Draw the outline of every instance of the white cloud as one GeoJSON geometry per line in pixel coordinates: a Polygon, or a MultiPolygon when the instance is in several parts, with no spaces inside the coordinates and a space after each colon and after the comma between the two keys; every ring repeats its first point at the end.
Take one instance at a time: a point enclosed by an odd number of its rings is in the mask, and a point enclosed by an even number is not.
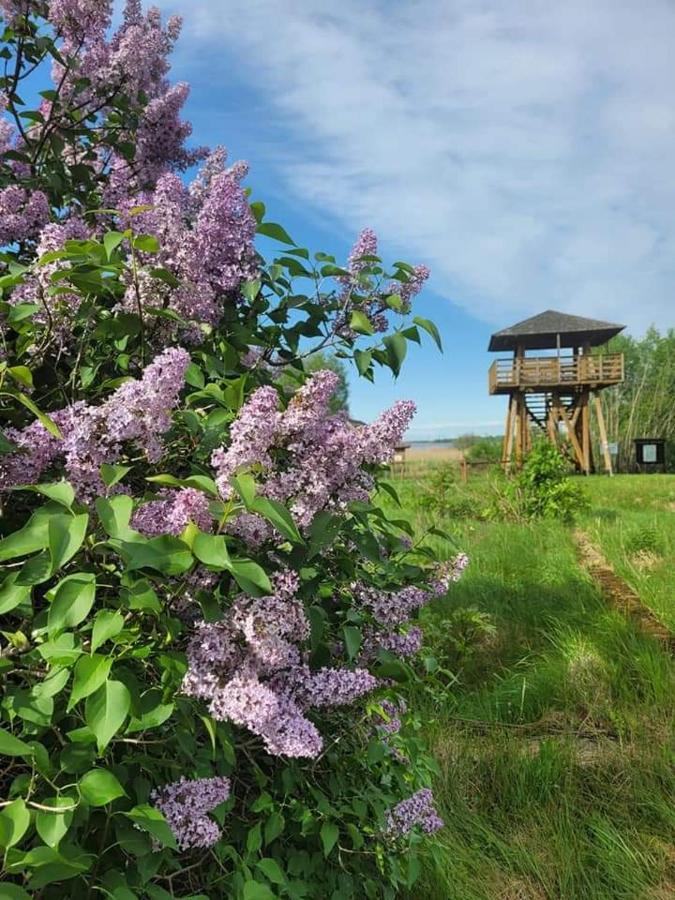
{"type": "MultiPolygon", "coordinates": [[[[372,0],[369,4],[351,0],[194,0],[185,6],[187,51],[209,61],[215,83],[233,69],[263,96],[282,149],[270,147],[270,160],[289,189],[315,210],[323,210],[354,232],[367,223],[378,231],[388,249],[432,266],[434,289],[497,325],[551,307],[622,321],[638,331],[649,324],[672,325],[675,287],[675,5],[669,0],[571,0],[563,4],[534,0],[512,3],[495,0],[372,0]]],[[[176,9],[184,4],[168,0],[162,5],[176,9]]]]}

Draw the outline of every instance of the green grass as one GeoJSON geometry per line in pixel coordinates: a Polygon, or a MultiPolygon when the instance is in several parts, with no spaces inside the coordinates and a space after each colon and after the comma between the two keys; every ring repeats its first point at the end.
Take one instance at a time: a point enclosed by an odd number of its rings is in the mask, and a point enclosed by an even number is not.
{"type": "Polygon", "coordinates": [[[582,524],[619,575],[636,590],[645,604],[670,628],[675,630],[675,476],[669,475],[637,476],[625,475],[609,479],[589,478],[588,489],[592,499],[591,511],[582,519],[582,524]]]}
{"type": "MultiPolygon", "coordinates": [[[[427,734],[440,765],[434,791],[447,826],[429,845],[422,876],[411,895],[426,900],[662,900],[675,894],[675,777],[673,735],[674,662],[662,646],[609,606],[577,562],[571,528],[554,522],[511,524],[464,517],[458,522],[420,506],[423,482],[402,479],[396,484],[409,516],[422,528],[435,524],[450,529],[459,545],[471,555],[471,566],[446,598],[424,613],[428,638],[446,674],[439,674],[435,691],[415,698],[427,734]]],[[[673,545],[673,525],[667,521],[675,478],[632,477],[586,479],[592,507],[581,522],[628,581],[617,562],[626,561],[627,536],[656,520],[663,560],[673,545]]],[[[666,594],[661,574],[643,598],[671,622],[675,598],[666,594]]],[[[456,489],[480,511],[490,490],[488,479],[478,479],[456,489]]],[[[646,581],[634,579],[631,584],[642,594],[646,581]]]]}

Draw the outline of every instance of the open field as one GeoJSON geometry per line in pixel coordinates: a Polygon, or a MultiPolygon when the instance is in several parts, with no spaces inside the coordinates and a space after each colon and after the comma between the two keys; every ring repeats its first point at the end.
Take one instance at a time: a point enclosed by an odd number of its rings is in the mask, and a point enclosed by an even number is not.
{"type": "MultiPolygon", "coordinates": [[[[579,562],[572,527],[555,522],[516,524],[486,520],[482,514],[491,492],[488,476],[449,490],[448,501],[456,516],[434,513],[424,507],[425,478],[409,477],[395,480],[405,510],[419,528],[434,524],[449,530],[472,560],[465,576],[446,598],[424,614],[428,639],[441,666],[438,689],[415,699],[423,727],[440,764],[435,790],[447,826],[430,845],[423,876],[411,896],[441,900],[662,900],[675,895],[675,782],[673,733],[675,672],[667,646],[645,632],[640,623],[613,607],[579,562]]],[[[591,508],[576,522],[663,623],[674,625],[675,476],[627,476],[608,479],[598,476],[585,481],[591,508]]]]}

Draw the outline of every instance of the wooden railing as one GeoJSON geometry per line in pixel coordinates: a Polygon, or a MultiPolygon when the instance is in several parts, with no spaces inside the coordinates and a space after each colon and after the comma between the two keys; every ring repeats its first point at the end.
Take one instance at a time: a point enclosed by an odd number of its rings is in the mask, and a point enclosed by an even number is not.
{"type": "Polygon", "coordinates": [[[489,372],[489,393],[495,393],[502,389],[516,387],[576,386],[590,384],[614,384],[624,380],[624,358],[622,352],[598,355],[586,355],[571,357],[533,357],[518,359],[498,359],[491,365],[489,372]]]}

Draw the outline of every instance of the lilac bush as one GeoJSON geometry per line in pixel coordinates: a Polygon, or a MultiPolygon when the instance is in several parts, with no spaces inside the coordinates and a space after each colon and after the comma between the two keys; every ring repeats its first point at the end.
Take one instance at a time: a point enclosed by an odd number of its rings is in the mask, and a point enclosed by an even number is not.
{"type": "Polygon", "coordinates": [[[401,262],[385,267],[373,231],[363,230],[346,262],[297,246],[246,187],[247,165],[228,161],[226,150],[189,146],[190,125],[181,117],[189,86],[169,82],[169,60],[181,23],[127,0],[119,27],[112,28],[112,4],[95,0],[4,0],[0,92],[0,611],[2,617],[0,727],[2,802],[0,809],[1,878],[13,897],[234,898],[393,897],[414,882],[417,847],[440,824],[429,790],[435,765],[415,734],[415,714],[402,697],[422,677],[420,610],[450,589],[468,562],[461,554],[442,563],[402,518],[388,515],[376,497],[381,490],[396,497],[385,470],[414,413],[414,403],[400,401],[368,425],[356,425],[334,401],[340,378],[328,369],[307,373],[314,353],[328,350],[372,382],[380,368],[399,373],[409,344],[427,334],[441,346],[436,326],[411,311],[429,271],[401,262]],[[284,248],[267,260],[257,248],[258,235],[284,248]]]}

